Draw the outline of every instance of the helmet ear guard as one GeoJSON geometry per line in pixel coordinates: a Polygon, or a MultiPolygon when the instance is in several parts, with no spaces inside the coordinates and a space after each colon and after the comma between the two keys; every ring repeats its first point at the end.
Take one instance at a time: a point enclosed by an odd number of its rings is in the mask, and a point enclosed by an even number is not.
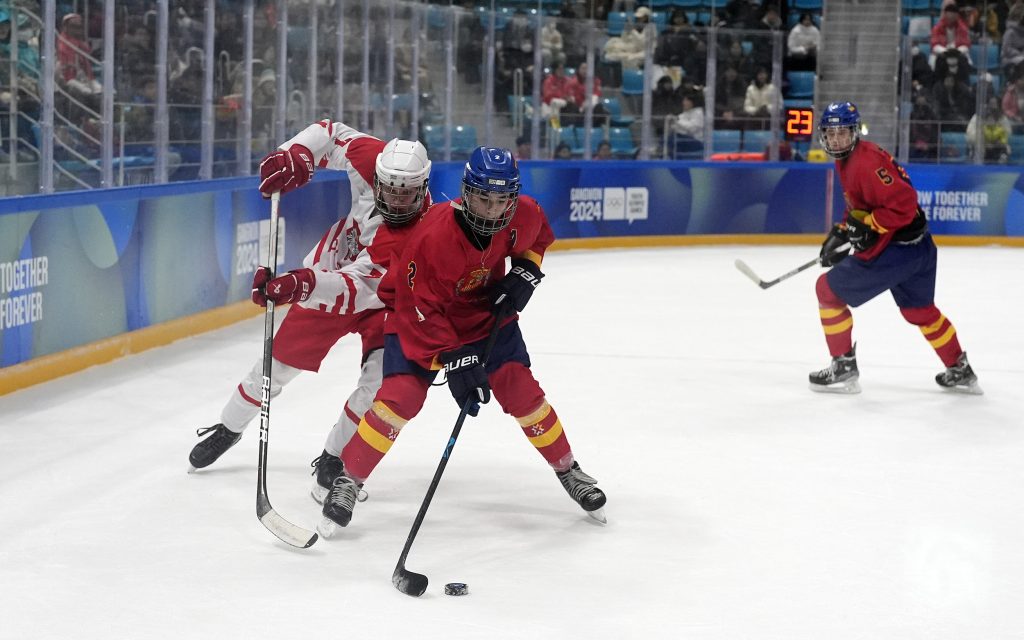
{"type": "Polygon", "coordinates": [[[376,159],[373,189],[376,208],[387,224],[396,226],[405,224],[416,217],[422,207],[426,192],[431,164],[424,146],[418,141],[401,140],[396,138],[387,143],[376,159]]]}
{"type": "Polygon", "coordinates": [[[830,103],[823,112],[819,124],[819,141],[824,151],[831,157],[837,159],[845,158],[851,153],[858,142],[861,132],[861,123],[859,111],[853,103],[848,102],[830,103]],[[828,139],[827,130],[845,128],[850,131],[850,144],[842,148],[833,148],[828,139]]]}
{"type": "Polygon", "coordinates": [[[516,210],[520,188],[520,175],[517,163],[508,149],[481,146],[474,150],[466,164],[463,177],[461,214],[466,224],[476,233],[487,236],[493,235],[508,226],[516,210]],[[486,205],[486,210],[477,210],[482,204],[486,205]]]}

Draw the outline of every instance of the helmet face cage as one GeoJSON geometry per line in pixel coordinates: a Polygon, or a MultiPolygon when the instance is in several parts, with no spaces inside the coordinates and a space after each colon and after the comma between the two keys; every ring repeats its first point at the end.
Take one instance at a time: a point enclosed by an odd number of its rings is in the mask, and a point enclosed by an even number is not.
{"type": "Polygon", "coordinates": [[[518,184],[514,191],[491,191],[464,183],[462,190],[462,214],[468,226],[475,232],[482,235],[493,235],[507,227],[515,213],[518,201],[518,184]],[[501,211],[497,216],[490,212],[496,210],[501,211]],[[475,211],[478,206],[483,211],[475,211]]]}
{"type": "Polygon", "coordinates": [[[394,226],[404,225],[417,216],[423,204],[427,188],[427,180],[423,181],[419,187],[399,185],[393,182],[383,183],[378,175],[374,175],[374,187],[375,206],[377,210],[387,224],[394,226]]]}
{"type": "Polygon", "coordinates": [[[856,106],[849,102],[830,103],[823,113],[819,125],[819,142],[826,153],[832,158],[839,159],[847,157],[852,151],[859,140],[860,130],[860,116],[856,106]],[[847,129],[850,133],[850,144],[842,148],[833,148],[828,138],[828,130],[847,129]]]}
{"type": "Polygon", "coordinates": [[[401,140],[396,138],[387,143],[377,158],[373,183],[375,207],[387,224],[397,226],[408,223],[419,214],[426,196],[428,180],[431,163],[427,157],[426,150],[420,142],[401,140]]]}
{"type": "Polygon", "coordinates": [[[516,210],[520,188],[520,178],[518,166],[510,151],[502,148],[477,147],[472,153],[466,165],[463,177],[461,214],[467,225],[475,232],[482,235],[493,235],[508,226],[516,210]]]}

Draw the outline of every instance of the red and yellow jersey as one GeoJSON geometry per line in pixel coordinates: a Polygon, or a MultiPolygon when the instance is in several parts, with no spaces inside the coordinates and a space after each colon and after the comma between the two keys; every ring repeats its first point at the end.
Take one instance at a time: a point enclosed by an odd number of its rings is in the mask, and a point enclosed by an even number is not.
{"type": "Polygon", "coordinates": [[[879,240],[865,251],[854,254],[860,259],[869,260],[880,254],[892,240],[895,232],[913,222],[918,210],[917,193],[904,170],[887,151],[872,142],[860,140],[848,157],[835,162],[843,188],[847,209],[844,220],[849,216],[849,212],[855,209],[869,212],[864,221],[880,234],[879,240]]]}
{"type": "Polygon", "coordinates": [[[510,225],[493,236],[488,247],[482,250],[474,245],[459,225],[461,199],[434,205],[416,226],[399,259],[393,262],[391,271],[395,290],[394,311],[388,313],[385,328],[386,333],[397,333],[406,357],[427,369],[440,369],[436,358],[440,353],[486,338],[494,321],[489,297],[493,286],[506,274],[506,259],[510,257],[529,259],[539,266],[547,248],[555,239],[543,210],[532,197],[521,195],[510,225]]]}

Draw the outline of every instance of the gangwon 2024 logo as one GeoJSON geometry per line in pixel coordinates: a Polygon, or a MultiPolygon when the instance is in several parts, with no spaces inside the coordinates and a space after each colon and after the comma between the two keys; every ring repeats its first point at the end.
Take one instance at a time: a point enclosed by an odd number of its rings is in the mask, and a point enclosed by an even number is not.
{"type": "Polygon", "coordinates": [[[648,220],[648,210],[649,196],[647,187],[577,187],[570,190],[570,222],[584,222],[601,220],[608,221],[626,221],[630,223],[636,220],[648,220]]]}

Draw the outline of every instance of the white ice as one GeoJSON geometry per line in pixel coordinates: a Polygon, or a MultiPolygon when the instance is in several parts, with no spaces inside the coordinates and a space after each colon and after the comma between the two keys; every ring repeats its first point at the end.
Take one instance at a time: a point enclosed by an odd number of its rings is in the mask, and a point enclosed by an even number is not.
{"type": "MultiPolygon", "coordinates": [[[[273,538],[254,515],[258,424],[212,468],[192,475],[185,474],[196,428],[214,424],[228,395],[263,350],[261,317],[0,398],[0,638],[169,638],[448,638],[967,639],[1024,638],[1024,429],[1023,250],[941,247],[937,303],[954,324],[987,393],[983,396],[950,395],[932,381],[942,365],[916,328],[905,323],[887,294],[853,311],[863,394],[856,396],[814,394],[807,389],[807,373],[828,363],[813,291],[816,268],[763,292],[733,268],[739,257],[768,280],[812,258],[818,247],[731,247],[554,252],[545,261],[547,277],[521,320],[537,373],[583,467],[608,494],[606,528],[592,522],[573,504],[511,418],[493,404],[466,424],[407,565],[431,578],[426,595],[415,600],[391,586],[391,573],[458,412],[446,389],[436,389],[366,486],[371,500],[359,505],[342,539],[295,551],[273,538]],[[470,596],[443,596],[445,582],[468,582],[470,596]]],[[[309,497],[310,467],[357,375],[358,341],[348,339],[335,348],[320,374],[301,375],[272,405],[268,480],[272,504],[282,516],[304,526],[313,527],[320,510],[309,497]]]]}

